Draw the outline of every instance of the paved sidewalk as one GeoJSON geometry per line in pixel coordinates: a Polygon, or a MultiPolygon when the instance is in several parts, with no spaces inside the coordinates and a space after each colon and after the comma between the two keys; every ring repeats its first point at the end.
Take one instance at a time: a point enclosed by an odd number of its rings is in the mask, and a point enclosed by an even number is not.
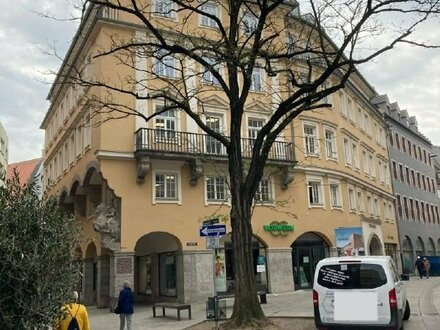
{"type": "MultiPolygon", "coordinates": [[[[406,324],[406,328],[421,329],[419,322],[423,319],[426,329],[439,329],[430,327],[430,322],[439,322],[434,318],[439,317],[440,307],[440,277],[432,277],[428,279],[415,277],[411,277],[409,281],[405,281],[405,285],[407,289],[407,294],[411,309],[411,318],[406,324]]],[[[206,307],[204,303],[202,304],[192,304],[192,320],[187,319],[187,311],[181,311],[181,321],[177,321],[177,311],[170,309],[166,310],[168,317],[159,317],[153,318],[152,306],[136,306],[133,318],[133,330],[154,329],[183,329],[187,327],[200,322],[206,320],[206,307]]],[[[267,294],[267,304],[262,305],[264,311],[267,316],[290,316],[313,317],[312,293],[311,290],[300,290],[292,293],[275,295],[276,294],[267,294]]],[[[106,309],[97,309],[93,307],[88,308],[92,330],[102,330],[119,329],[119,317],[115,314],[111,313],[106,309]]],[[[227,299],[227,317],[231,315],[232,311],[233,299],[227,299]]],[[[161,315],[160,309],[157,314],[161,315]]]]}

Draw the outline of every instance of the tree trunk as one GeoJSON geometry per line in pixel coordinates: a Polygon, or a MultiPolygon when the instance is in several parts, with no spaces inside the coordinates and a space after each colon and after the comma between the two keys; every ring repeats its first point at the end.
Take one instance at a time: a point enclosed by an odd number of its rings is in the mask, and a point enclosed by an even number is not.
{"type": "Polygon", "coordinates": [[[232,317],[228,327],[253,326],[255,329],[257,324],[261,324],[265,320],[265,316],[260,306],[256,289],[255,273],[253,260],[252,245],[252,231],[251,218],[252,198],[246,190],[243,170],[243,165],[241,156],[240,139],[231,139],[231,145],[229,163],[231,193],[232,197],[231,218],[235,282],[235,298],[232,317]],[[232,141],[238,141],[235,145],[232,141]]]}

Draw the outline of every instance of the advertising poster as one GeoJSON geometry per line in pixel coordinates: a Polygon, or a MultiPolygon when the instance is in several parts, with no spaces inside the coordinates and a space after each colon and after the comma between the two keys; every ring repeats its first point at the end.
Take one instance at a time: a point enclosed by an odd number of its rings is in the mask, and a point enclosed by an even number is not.
{"type": "Polygon", "coordinates": [[[226,280],[225,257],[225,253],[224,249],[218,249],[216,250],[215,271],[215,280],[216,292],[225,292],[227,291],[226,280]]]}
{"type": "Polygon", "coordinates": [[[360,256],[365,255],[365,250],[363,236],[362,227],[343,227],[335,229],[336,245],[338,253],[338,256],[360,256]]]}

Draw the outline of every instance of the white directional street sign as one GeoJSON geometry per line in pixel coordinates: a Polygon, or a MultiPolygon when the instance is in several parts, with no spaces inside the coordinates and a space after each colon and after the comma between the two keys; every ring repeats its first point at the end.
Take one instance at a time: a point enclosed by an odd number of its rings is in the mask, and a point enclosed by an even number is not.
{"type": "Polygon", "coordinates": [[[202,228],[200,230],[200,236],[203,237],[218,236],[222,236],[226,234],[226,226],[224,225],[210,225],[208,226],[202,226],[202,228]]]}

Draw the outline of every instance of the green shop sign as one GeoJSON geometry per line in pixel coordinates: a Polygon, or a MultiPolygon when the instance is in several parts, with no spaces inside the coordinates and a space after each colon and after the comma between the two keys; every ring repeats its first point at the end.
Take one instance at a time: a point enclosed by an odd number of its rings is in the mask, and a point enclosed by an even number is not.
{"type": "Polygon", "coordinates": [[[280,221],[282,222],[277,221],[273,221],[268,225],[263,225],[263,229],[270,232],[274,235],[287,235],[287,232],[294,231],[294,226],[289,224],[285,221],[280,221]]]}

